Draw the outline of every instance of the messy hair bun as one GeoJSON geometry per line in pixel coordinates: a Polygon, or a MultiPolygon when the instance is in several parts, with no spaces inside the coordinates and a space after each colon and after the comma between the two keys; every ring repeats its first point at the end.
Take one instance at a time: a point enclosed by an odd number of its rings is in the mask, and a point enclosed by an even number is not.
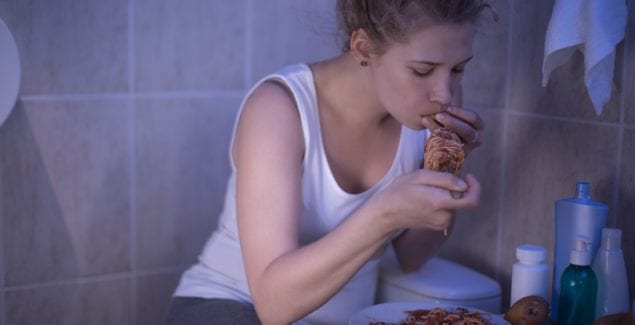
{"type": "Polygon", "coordinates": [[[405,42],[411,33],[425,24],[448,23],[454,23],[459,24],[468,22],[476,23],[483,9],[491,7],[483,0],[337,0],[337,9],[339,24],[344,34],[342,48],[346,51],[350,49],[350,36],[352,32],[361,28],[365,30],[375,45],[375,51],[380,54],[391,44],[398,42],[405,42]]]}

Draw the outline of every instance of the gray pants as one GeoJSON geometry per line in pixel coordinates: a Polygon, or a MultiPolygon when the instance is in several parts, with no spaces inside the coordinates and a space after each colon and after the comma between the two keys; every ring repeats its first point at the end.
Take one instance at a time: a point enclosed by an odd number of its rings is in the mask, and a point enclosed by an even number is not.
{"type": "Polygon", "coordinates": [[[258,318],[255,309],[252,304],[226,299],[212,299],[189,297],[174,297],[171,302],[168,312],[166,321],[166,325],[209,325],[213,324],[224,325],[260,325],[261,323],[258,318]]]}

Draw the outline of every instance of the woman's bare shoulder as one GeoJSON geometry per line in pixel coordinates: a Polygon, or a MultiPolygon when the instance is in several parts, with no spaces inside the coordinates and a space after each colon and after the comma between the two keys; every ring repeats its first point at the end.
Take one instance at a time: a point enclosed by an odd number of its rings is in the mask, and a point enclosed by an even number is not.
{"type": "Polygon", "coordinates": [[[286,85],[276,81],[266,81],[256,87],[246,100],[242,113],[241,120],[253,127],[256,125],[282,127],[295,125],[300,127],[300,118],[293,95],[286,85]]]}
{"type": "MultiPolygon", "coordinates": [[[[285,145],[287,149],[294,153],[302,152],[304,148],[300,117],[291,91],[282,83],[275,81],[266,81],[255,88],[246,100],[238,124],[236,146],[249,148],[256,146],[271,146],[285,145]]],[[[233,149],[235,155],[237,147],[233,149]]]]}

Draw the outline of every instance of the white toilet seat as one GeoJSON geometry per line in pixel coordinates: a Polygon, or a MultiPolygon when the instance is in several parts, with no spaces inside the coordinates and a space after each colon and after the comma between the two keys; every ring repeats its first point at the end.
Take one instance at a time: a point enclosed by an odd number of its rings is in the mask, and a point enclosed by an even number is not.
{"type": "Polygon", "coordinates": [[[377,300],[378,303],[397,301],[431,301],[477,308],[494,313],[499,313],[501,308],[501,287],[496,281],[476,271],[451,261],[436,257],[432,258],[422,267],[418,271],[406,274],[401,271],[392,248],[388,248],[383,256],[380,266],[377,300]]]}

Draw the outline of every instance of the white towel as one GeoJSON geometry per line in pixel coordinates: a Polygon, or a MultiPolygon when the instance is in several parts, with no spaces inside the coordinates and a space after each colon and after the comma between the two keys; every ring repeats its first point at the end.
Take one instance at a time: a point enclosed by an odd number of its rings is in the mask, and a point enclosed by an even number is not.
{"type": "Polygon", "coordinates": [[[545,41],[545,54],[543,62],[543,87],[547,85],[550,75],[553,70],[567,61],[577,48],[584,54],[585,72],[585,85],[597,115],[601,115],[604,104],[610,101],[615,57],[615,46],[624,38],[627,15],[627,9],[625,0],[555,0],[552,14],[547,31],[545,41]]]}

